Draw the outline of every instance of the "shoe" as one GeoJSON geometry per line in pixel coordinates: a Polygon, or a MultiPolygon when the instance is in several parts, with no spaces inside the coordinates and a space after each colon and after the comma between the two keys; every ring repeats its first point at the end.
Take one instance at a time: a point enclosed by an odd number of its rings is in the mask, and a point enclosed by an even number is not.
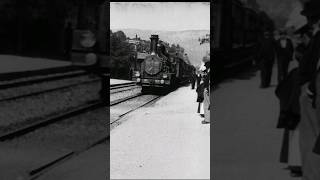
{"type": "Polygon", "coordinates": [[[268,88],[270,86],[264,85],[260,85],[260,88],[268,88]]]}
{"type": "Polygon", "coordinates": [[[205,124],[209,124],[211,122],[204,121],[204,120],[200,123],[205,124]]]}
{"type": "Polygon", "coordinates": [[[302,171],[291,171],[290,174],[291,177],[302,177],[302,171]]]}
{"type": "Polygon", "coordinates": [[[300,166],[289,166],[288,170],[289,168],[290,170],[290,176],[293,177],[302,177],[302,170],[300,166]]]}

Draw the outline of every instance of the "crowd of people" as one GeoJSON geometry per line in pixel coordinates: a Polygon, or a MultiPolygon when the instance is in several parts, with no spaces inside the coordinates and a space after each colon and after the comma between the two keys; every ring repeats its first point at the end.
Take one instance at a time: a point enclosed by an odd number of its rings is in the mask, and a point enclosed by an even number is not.
{"type": "Polygon", "coordinates": [[[210,58],[211,57],[207,56],[203,58],[203,63],[199,70],[199,72],[194,74],[193,78],[192,79],[192,89],[196,89],[197,95],[198,109],[197,111],[204,120],[203,119],[202,124],[209,124],[210,122],[210,58]]]}
{"type": "Polygon", "coordinates": [[[285,30],[280,31],[279,38],[269,31],[265,31],[258,55],[261,78],[260,88],[269,88],[271,80],[272,68],[275,60],[277,61],[278,77],[278,82],[275,93],[279,100],[280,104],[280,110],[277,128],[283,128],[284,132],[280,156],[280,162],[287,163],[291,176],[297,177],[301,176],[303,180],[320,180],[320,60],[320,1],[316,0],[311,0],[305,3],[301,14],[307,18],[307,24],[302,27],[295,32],[294,36],[289,36],[285,30]],[[290,64],[297,64],[293,68],[290,64]]]}

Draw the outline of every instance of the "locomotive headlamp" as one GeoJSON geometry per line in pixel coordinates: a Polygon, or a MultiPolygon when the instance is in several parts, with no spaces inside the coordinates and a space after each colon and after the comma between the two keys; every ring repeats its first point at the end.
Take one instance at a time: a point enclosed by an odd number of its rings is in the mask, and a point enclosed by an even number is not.
{"type": "Polygon", "coordinates": [[[165,79],[169,77],[168,76],[167,74],[163,74],[163,78],[165,79]]]}
{"type": "Polygon", "coordinates": [[[139,82],[142,80],[139,78],[138,77],[136,81],[139,82]]]}
{"type": "Polygon", "coordinates": [[[89,48],[93,47],[95,45],[96,41],[96,39],[95,34],[90,31],[84,31],[81,35],[80,39],[80,43],[82,47],[89,48]]]}
{"type": "Polygon", "coordinates": [[[164,80],[162,78],[160,81],[161,84],[164,84],[164,80]]]}
{"type": "Polygon", "coordinates": [[[86,53],[85,59],[86,63],[84,64],[88,65],[92,65],[96,63],[97,61],[97,55],[94,53],[88,53],[87,55],[86,53]]]}
{"type": "Polygon", "coordinates": [[[135,71],[135,74],[133,74],[137,77],[141,76],[140,75],[140,72],[139,71],[135,71]]]}

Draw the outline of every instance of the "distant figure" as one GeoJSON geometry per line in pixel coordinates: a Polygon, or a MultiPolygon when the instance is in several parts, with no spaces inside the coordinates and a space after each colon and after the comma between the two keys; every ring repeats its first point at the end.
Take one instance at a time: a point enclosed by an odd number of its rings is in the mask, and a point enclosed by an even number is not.
{"type": "Polygon", "coordinates": [[[267,30],[265,33],[264,31],[264,36],[261,42],[261,46],[259,51],[258,53],[259,65],[261,73],[261,83],[260,88],[266,88],[270,86],[272,72],[272,68],[274,63],[275,53],[275,45],[274,40],[270,33],[267,30]]]}
{"type": "Polygon", "coordinates": [[[196,89],[197,95],[198,108],[197,113],[199,113],[201,117],[204,117],[204,114],[201,113],[201,109],[204,98],[204,85],[202,80],[200,79],[199,85],[198,85],[196,89]]]}
{"type": "Polygon", "coordinates": [[[197,87],[199,87],[201,79],[201,74],[199,73],[197,73],[196,77],[196,81],[197,87]]]}
{"type": "Polygon", "coordinates": [[[208,59],[209,61],[205,62],[205,66],[206,68],[205,73],[206,73],[204,77],[204,101],[203,105],[204,111],[204,115],[205,119],[202,121],[202,125],[203,124],[211,123],[210,122],[210,59],[208,59]]]}
{"type": "Polygon", "coordinates": [[[191,78],[191,88],[194,89],[195,89],[195,85],[196,79],[197,78],[195,73],[193,70],[191,78]]]}
{"type": "Polygon", "coordinates": [[[72,23],[70,22],[69,21],[65,30],[65,55],[68,60],[70,60],[71,56],[72,45],[73,41],[73,32],[72,23]]]}
{"type": "Polygon", "coordinates": [[[280,39],[276,41],[276,52],[277,56],[278,74],[278,84],[284,79],[287,77],[288,73],[289,62],[293,59],[293,50],[294,52],[292,41],[286,36],[286,32],[282,31],[280,33],[280,39]]]}

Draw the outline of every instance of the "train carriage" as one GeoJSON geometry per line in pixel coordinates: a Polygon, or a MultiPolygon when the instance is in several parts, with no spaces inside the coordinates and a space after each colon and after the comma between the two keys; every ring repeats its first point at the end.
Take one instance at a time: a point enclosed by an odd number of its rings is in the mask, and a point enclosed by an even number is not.
{"type": "Polygon", "coordinates": [[[213,25],[214,45],[213,43],[214,51],[214,66],[215,64],[214,76],[218,81],[222,79],[225,74],[230,70],[235,68],[240,69],[237,67],[251,66],[254,59],[255,59],[257,50],[259,47],[259,40],[265,30],[272,32],[274,28],[273,21],[263,12],[258,9],[239,0],[217,0],[214,6],[213,13],[213,19],[214,23],[213,25]]]}

